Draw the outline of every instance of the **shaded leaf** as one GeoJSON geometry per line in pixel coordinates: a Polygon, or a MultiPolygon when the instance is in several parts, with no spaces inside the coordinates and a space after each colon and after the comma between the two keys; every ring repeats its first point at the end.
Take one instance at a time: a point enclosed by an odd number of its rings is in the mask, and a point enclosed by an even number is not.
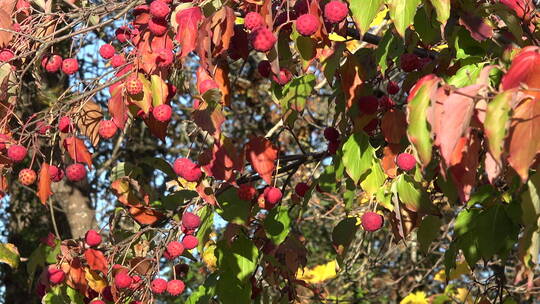
{"type": "Polygon", "coordinates": [[[288,213],[289,207],[285,205],[281,204],[277,208],[273,208],[266,217],[263,223],[266,235],[274,244],[279,245],[285,240],[289,233],[290,229],[291,221],[292,221],[288,213]]]}
{"type": "Polygon", "coordinates": [[[382,133],[385,139],[389,143],[396,144],[400,143],[402,138],[406,135],[407,125],[406,116],[404,112],[400,110],[396,109],[391,109],[385,113],[381,121],[381,127],[382,133]]]}
{"type": "Polygon", "coordinates": [[[440,228],[442,223],[439,217],[429,215],[424,217],[417,232],[418,240],[419,241],[421,250],[425,253],[427,253],[430,245],[440,234],[440,228]]]}
{"type": "Polygon", "coordinates": [[[278,151],[269,140],[263,137],[253,137],[247,144],[245,148],[246,156],[254,170],[260,175],[267,184],[272,184],[272,175],[275,169],[275,160],[277,159],[278,151]]]}
{"type": "Polygon", "coordinates": [[[409,175],[402,174],[395,180],[397,192],[400,200],[405,206],[408,210],[425,214],[438,215],[441,213],[436,206],[432,203],[426,190],[422,186],[421,184],[416,181],[409,175]]]}
{"type": "Polygon", "coordinates": [[[410,0],[406,1],[398,0],[386,0],[389,7],[389,12],[391,20],[392,20],[397,31],[401,37],[405,37],[405,32],[408,27],[413,24],[414,17],[416,13],[417,8],[421,2],[421,0],[410,0]]]}
{"type": "Polygon", "coordinates": [[[76,124],[81,133],[89,138],[92,145],[96,147],[99,142],[99,122],[103,119],[103,115],[100,106],[95,103],[91,101],[87,101],[82,108],[79,113],[80,113],[79,119],[77,119],[76,124]]]}
{"type": "Polygon", "coordinates": [[[20,262],[20,256],[18,250],[16,246],[10,243],[0,243],[0,263],[4,263],[9,265],[13,269],[17,268],[20,262]]]}
{"type": "Polygon", "coordinates": [[[202,102],[199,106],[192,114],[193,121],[202,129],[208,132],[215,138],[219,138],[221,131],[221,126],[225,121],[225,117],[222,111],[222,106],[218,104],[210,104],[206,102],[202,102]]]}
{"type": "Polygon", "coordinates": [[[354,217],[348,217],[338,223],[332,232],[332,243],[337,253],[342,256],[344,255],[355,236],[358,227],[356,224],[358,220],[354,217]]]}
{"type": "Polygon", "coordinates": [[[251,205],[249,201],[244,201],[238,197],[236,188],[231,187],[217,197],[221,208],[216,209],[217,213],[225,220],[231,223],[241,225],[246,224],[250,215],[251,205]]]}

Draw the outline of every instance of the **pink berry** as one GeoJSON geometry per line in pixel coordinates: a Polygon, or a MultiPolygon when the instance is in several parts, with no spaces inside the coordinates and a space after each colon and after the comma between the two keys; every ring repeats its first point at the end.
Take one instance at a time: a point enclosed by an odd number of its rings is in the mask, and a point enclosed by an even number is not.
{"type": "Polygon", "coordinates": [[[176,174],[177,174],[186,180],[190,182],[194,182],[200,179],[202,175],[202,172],[199,166],[190,160],[186,158],[179,158],[173,163],[173,168],[176,174]]]}
{"type": "Polygon", "coordinates": [[[310,36],[316,33],[317,31],[320,27],[320,23],[319,18],[318,19],[315,15],[309,14],[304,14],[299,17],[296,21],[296,28],[298,32],[299,33],[304,36],[310,36]]]}
{"type": "Polygon", "coordinates": [[[115,50],[113,46],[109,44],[105,44],[101,46],[99,50],[99,53],[103,59],[109,59],[113,57],[115,53],[115,50]]]}
{"type": "Polygon", "coordinates": [[[115,284],[117,288],[128,288],[132,283],[132,279],[127,272],[128,271],[120,271],[114,278],[115,284]]]}
{"type": "Polygon", "coordinates": [[[151,281],[151,289],[154,294],[161,294],[166,291],[167,287],[167,281],[161,278],[157,278],[151,281]]]}
{"type": "Polygon", "coordinates": [[[199,216],[191,212],[185,212],[182,217],[182,226],[189,229],[197,229],[200,225],[201,224],[201,220],[199,216]]]}
{"type": "Polygon", "coordinates": [[[88,230],[85,236],[85,241],[87,245],[91,247],[95,247],[101,244],[102,238],[100,234],[96,231],[92,229],[90,230],[88,230]]]}
{"type": "Polygon", "coordinates": [[[378,99],[374,96],[364,96],[359,98],[358,103],[358,104],[360,111],[364,113],[364,114],[371,115],[376,113],[378,109],[379,105],[379,103],[378,99]]]}
{"type": "Polygon", "coordinates": [[[276,75],[273,76],[273,80],[280,85],[282,85],[282,86],[286,84],[292,79],[292,75],[290,71],[289,70],[285,68],[281,68],[279,73],[276,77],[276,75]]]}
{"type": "Polygon", "coordinates": [[[168,29],[168,22],[163,19],[158,19],[154,17],[149,20],[148,25],[148,29],[156,36],[161,36],[165,35],[168,29]]]}
{"type": "Polygon", "coordinates": [[[117,127],[115,123],[111,120],[103,120],[99,122],[99,125],[98,132],[100,136],[101,137],[105,139],[109,139],[113,137],[117,131],[117,127]]]}
{"type": "Polygon", "coordinates": [[[65,279],[65,274],[61,269],[49,267],[47,271],[47,276],[49,281],[52,285],[56,285],[62,283],[65,279]]]}
{"type": "Polygon", "coordinates": [[[389,96],[385,95],[380,98],[379,99],[379,103],[383,109],[387,110],[392,108],[396,105],[395,101],[389,96]]]}
{"type": "Polygon", "coordinates": [[[325,5],[324,10],[324,16],[330,23],[334,24],[338,23],[342,21],[347,17],[348,13],[348,9],[347,4],[341,1],[337,0],[332,0],[325,5]]]}
{"type": "Polygon", "coordinates": [[[66,175],[69,181],[76,182],[81,181],[86,178],[86,173],[87,175],[86,169],[84,165],[79,163],[69,165],[66,169],[66,175]]]}
{"type": "Polygon", "coordinates": [[[170,120],[172,115],[172,108],[170,105],[166,104],[162,104],[158,106],[154,108],[153,107],[152,113],[153,117],[157,120],[162,122],[166,122],[170,120]]]}
{"type": "Polygon", "coordinates": [[[61,69],[63,61],[62,57],[58,55],[52,55],[48,57],[44,57],[42,61],[42,65],[45,69],[48,72],[53,73],[58,71],[61,69]]]}
{"type": "Polygon", "coordinates": [[[260,52],[266,52],[273,48],[277,40],[275,36],[272,31],[265,27],[258,27],[252,31],[249,37],[252,45],[254,49],[260,52]]]}
{"type": "Polygon", "coordinates": [[[71,75],[77,72],[79,68],[78,62],[77,59],[73,58],[69,58],[62,61],[62,70],[65,74],[70,75],[71,75]]]}
{"type": "Polygon", "coordinates": [[[7,49],[3,49],[1,50],[0,51],[0,62],[5,62],[9,61],[15,56],[13,52],[11,50],[7,49]]]}
{"type": "Polygon", "coordinates": [[[125,58],[123,54],[115,54],[111,59],[111,65],[115,68],[119,67],[125,64],[126,62],[125,58]]]}
{"type": "Polygon", "coordinates": [[[265,202],[271,206],[273,207],[274,206],[280,201],[282,197],[282,193],[280,189],[272,186],[270,186],[265,188],[263,193],[265,202]]]}
{"type": "Polygon", "coordinates": [[[163,19],[167,17],[171,10],[168,4],[160,0],[153,0],[149,7],[149,11],[152,16],[159,19],[163,19]]]}
{"type": "Polygon", "coordinates": [[[259,13],[255,12],[250,12],[248,13],[247,13],[244,19],[244,25],[247,29],[252,30],[253,30],[265,24],[262,16],[259,13]]]}
{"type": "Polygon", "coordinates": [[[396,158],[396,163],[398,167],[402,170],[407,171],[409,171],[415,168],[416,164],[416,160],[414,156],[408,153],[400,153],[396,158]]]}
{"type": "Polygon", "coordinates": [[[177,241],[173,241],[169,243],[168,242],[166,249],[166,250],[168,254],[171,258],[175,258],[183,254],[184,248],[183,244],[177,241]]]}
{"type": "Polygon", "coordinates": [[[122,26],[115,31],[115,33],[117,40],[121,43],[125,43],[130,35],[130,31],[128,27],[126,26],[122,26]]]}
{"type": "Polygon", "coordinates": [[[104,301],[100,300],[94,300],[89,303],[91,304],[106,304],[104,301]]]}
{"type": "Polygon", "coordinates": [[[27,148],[21,145],[13,145],[8,148],[7,154],[9,159],[15,163],[19,163],[20,162],[25,158],[27,154],[27,148]]]}
{"type": "Polygon", "coordinates": [[[383,218],[381,215],[374,212],[367,212],[362,215],[361,220],[361,224],[364,230],[371,232],[379,230],[382,227],[383,223],[383,218]]]}
{"type": "Polygon", "coordinates": [[[295,187],[295,191],[298,196],[303,197],[304,197],[308,190],[309,190],[309,186],[307,183],[301,182],[302,183],[298,183],[295,187]]]}
{"type": "Polygon", "coordinates": [[[192,235],[187,235],[182,239],[182,243],[185,249],[190,250],[196,248],[198,245],[198,238],[192,235]]]}
{"type": "Polygon", "coordinates": [[[54,182],[58,182],[62,180],[64,176],[64,171],[60,168],[54,165],[49,165],[48,172],[49,170],[49,175],[52,181],[54,182]]]}
{"type": "Polygon", "coordinates": [[[167,291],[170,295],[175,296],[182,294],[185,288],[185,287],[184,283],[180,280],[172,280],[167,283],[167,291]]]}

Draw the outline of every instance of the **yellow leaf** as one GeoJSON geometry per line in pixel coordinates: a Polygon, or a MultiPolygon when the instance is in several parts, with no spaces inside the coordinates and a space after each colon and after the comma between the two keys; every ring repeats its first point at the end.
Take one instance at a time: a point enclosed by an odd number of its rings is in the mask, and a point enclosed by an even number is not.
{"type": "Polygon", "coordinates": [[[378,13],[370,25],[369,28],[380,26],[385,19],[388,12],[389,11],[388,8],[385,8],[378,13]]]}
{"type": "Polygon", "coordinates": [[[216,268],[217,259],[214,252],[216,247],[213,243],[212,245],[206,246],[206,244],[202,255],[202,259],[206,266],[209,270],[214,271],[216,268]]]}
{"type": "Polygon", "coordinates": [[[425,292],[421,291],[417,291],[417,292],[409,294],[405,298],[401,300],[400,304],[429,304],[428,300],[426,296],[425,292]]]}
{"type": "Polygon", "coordinates": [[[333,32],[329,34],[328,37],[331,41],[334,41],[341,42],[346,40],[346,38],[334,32],[333,32]]]}
{"type": "Polygon", "coordinates": [[[311,269],[306,267],[302,270],[298,270],[297,279],[305,281],[309,283],[315,284],[323,282],[330,279],[335,278],[337,274],[336,275],[337,262],[334,260],[325,264],[316,266],[311,269]]]}
{"type": "Polygon", "coordinates": [[[235,20],[235,24],[239,25],[244,24],[244,18],[238,17],[236,17],[235,20]]]}
{"type": "Polygon", "coordinates": [[[470,291],[466,288],[457,288],[456,293],[455,299],[459,301],[461,303],[468,303],[466,304],[472,303],[470,304],[474,303],[470,291]]]}
{"type": "Polygon", "coordinates": [[[102,293],[105,288],[108,286],[107,280],[100,276],[98,272],[85,268],[85,277],[88,283],[88,286],[95,291],[99,293],[102,293]]]}
{"type": "MultiPolygon", "coordinates": [[[[456,279],[463,275],[467,275],[470,274],[470,270],[468,265],[465,260],[463,260],[456,265],[456,268],[451,270],[450,274],[449,281],[452,280],[456,279]]],[[[440,271],[435,275],[434,280],[445,282],[446,280],[446,273],[444,269],[440,271]]]]}
{"type": "Polygon", "coordinates": [[[448,44],[440,44],[442,45],[438,45],[431,48],[433,50],[439,52],[443,50],[444,49],[448,48],[448,44]]]}

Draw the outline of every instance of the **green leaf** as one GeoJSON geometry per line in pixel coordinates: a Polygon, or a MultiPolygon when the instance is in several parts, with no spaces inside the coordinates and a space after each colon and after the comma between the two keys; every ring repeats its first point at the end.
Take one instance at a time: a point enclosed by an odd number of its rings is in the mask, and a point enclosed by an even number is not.
{"type": "Polygon", "coordinates": [[[438,208],[433,204],[428,195],[428,194],[421,184],[417,182],[411,177],[409,175],[401,174],[395,181],[398,194],[400,201],[404,203],[406,208],[414,212],[420,212],[426,214],[436,215],[440,214],[438,208]]]}
{"type": "Polygon", "coordinates": [[[475,232],[479,210],[477,209],[465,209],[460,212],[456,218],[454,225],[454,232],[458,238],[463,236],[472,230],[473,234],[475,232]]]}
{"type": "Polygon", "coordinates": [[[194,292],[190,294],[189,298],[186,300],[185,304],[203,304],[210,303],[216,292],[216,288],[218,277],[215,272],[207,277],[203,285],[199,285],[199,286],[194,292]]]}
{"type": "Polygon", "coordinates": [[[123,162],[119,162],[111,171],[111,176],[109,180],[114,181],[122,177],[127,176],[135,178],[136,177],[142,175],[142,171],[141,168],[137,167],[130,163],[123,162]]]}
{"type": "Polygon", "coordinates": [[[252,241],[242,234],[239,234],[235,240],[229,245],[227,241],[223,240],[219,241],[216,249],[217,263],[219,270],[226,272],[233,273],[237,280],[243,283],[247,282],[250,276],[256,268],[259,251],[252,241]]]}
{"type": "Polygon", "coordinates": [[[216,209],[217,213],[224,219],[229,222],[241,225],[246,223],[250,213],[251,208],[249,207],[251,206],[250,202],[242,200],[238,196],[236,188],[231,187],[218,196],[217,199],[221,208],[216,209]]]}
{"type": "Polygon", "coordinates": [[[450,14],[451,5],[450,0],[430,0],[431,3],[435,9],[435,10],[437,14],[437,20],[444,26],[449,18],[450,14]]]}
{"type": "Polygon", "coordinates": [[[382,73],[384,73],[388,67],[388,60],[396,58],[405,52],[405,48],[404,50],[403,40],[399,37],[392,34],[392,31],[388,30],[385,33],[377,47],[375,51],[375,56],[377,64],[380,68],[382,73]]]}
{"type": "Polygon", "coordinates": [[[506,136],[506,131],[509,120],[511,108],[511,101],[515,95],[515,91],[506,91],[497,95],[493,100],[488,103],[486,111],[486,116],[484,122],[484,127],[488,142],[489,151],[495,160],[501,165],[501,157],[504,147],[504,140],[506,136]]]}
{"type": "Polygon", "coordinates": [[[10,243],[0,243],[0,263],[4,263],[9,265],[13,269],[17,268],[20,262],[20,256],[18,250],[16,246],[10,243]]]}
{"type": "Polygon", "coordinates": [[[169,178],[175,179],[177,176],[172,167],[167,161],[161,158],[153,157],[145,157],[140,160],[141,162],[146,164],[153,168],[161,171],[166,174],[169,178]]]}
{"type": "Polygon", "coordinates": [[[161,208],[169,210],[176,210],[179,206],[183,205],[186,201],[191,199],[197,196],[197,192],[190,190],[181,190],[174,193],[166,196],[161,199],[161,208]]]}
{"type": "Polygon", "coordinates": [[[199,253],[203,253],[203,248],[204,246],[210,238],[210,234],[212,230],[214,219],[214,214],[212,209],[207,205],[201,209],[198,214],[201,219],[201,225],[198,230],[196,235],[199,242],[197,249],[199,253]]]}
{"type": "Polygon", "coordinates": [[[468,207],[472,207],[477,204],[483,204],[487,201],[488,202],[490,202],[497,198],[499,195],[498,191],[490,185],[482,185],[472,194],[467,204],[468,207]]]}
{"type": "Polygon", "coordinates": [[[291,220],[288,213],[288,206],[282,204],[276,208],[274,208],[269,212],[264,221],[264,226],[267,237],[272,240],[274,244],[278,245],[282,243],[286,238],[289,233],[291,220]]]}
{"type": "Polygon", "coordinates": [[[482,212],[478,219],[478,247],[481,255],[486,261],[492,258],[494,254],[498,253],[501,248],[503,248],[504,243],[503,241],[509,236],[510,230],[513,224],[507,215],[503,203],[499,203],[484,212],[482,212]]]}
{"type": "Polygon", "coordinates": [[[316,43],[314,39],[313,38],[300,35],[299,35],[295,38],[296,42],[296,47],[301,57],[304,61],[308,61],[314,58],[316,54],[316,43]]]}
{"type": "Polygon", "coordinates": [[[531,175],[527,183],[527,191],[523,192],[521,196],[522,204],[521,202],[522,214],[522,224],[525,226],[531,226],[537,229],[538,225],[538,219],[540,215],[540,172],[535,174],[531,175]]]}
{"type": "Polygon", "coordinates": [[[216,288],[216,294],[220,303],[248,304],[252,303],[251,298],[251,283],[247,282],[242,282],[232,275],[225,273],[221,274],[218,280],[216,288]]]}
{"type": "Polygon", "coordinates": [[[295,78],[287,84],[286,84],[281,93],[280,102],[282,106],[286,109],[290,108],[300,112],[304,109],[307,99],[310,95],[316,83],[316,79],[315,75],[311,74],[307,74],[297,78],[295,78]]]}
{"type": "Polygon", "coordinates": [[[456,269],[456,259],[458,252],[457,242],[452,242],[449,246],[444,255],[444,261],[445,269],[446,273],[450,274],[452,269],[456,269]]]}
{"type": "Polygon", "coordinates": [[[408,27],[413,23],[414,17],[416,13],[417,8],[421,2],[421,0],[409,0],[405,1],[401,0],[386,0],[389,7],[390,18],[391,18],[398,33],[403,37],[405,36],[405,32],[408,27]]]}
{"type": "Polygon", "coordinates": [[[357,231],[358,227],[356,224],[358,220],[354,217],[349,217],[339,222],[335,227],[332,232],[332,241],[335,248],[339,256],[343,256],[347,250],[349,246],[353,240],[357,231]]]}
{"type": "Polygon", "coordinates": [[[414,28],[419,38],[424,45],[434,45],[441,40],[440,33],[440,24],[434,20],[430,14],[428,14],[426,5],[418,10],[414,18],[414,28]]]}
{"type": "Polygon", "coordinates": [[[332,85],[334,81],[334,79],[335,73],[338,67],[343,54],[343,52],[345,49],[345,44],[343,43],[335,43],[334,50],[333,54],[327,58],[321,63],[323,67],[323,72],[325,77],[330,85],[332,85]]]}
{"type": "Polygon", "coordinates": [[[447,80],[447,83],[456,87],[461,88],[475,83],[482,70],[486,63],[478,63],[474,64],[466,65],[460,68],[456,73],[456,74],[451,77],[447,80]]]}
{"type": "Polygon", "coordinates": [[[353,18],[362,35],[368,32],[369,27],[379,11],[380,11],[383,4],[385,0],[363,0],[361,1],[350,1],[349,7],[353,18]]]}
{"type": "Polygon", "coordinates": [[[371,196],[375,194],[379,190],[386,180],[386,176],[382,167],[378,159],[374,159],[370,170],[366,177],[360,184],[362,189],[371,196]]]}
{"type": "Polygon", "coordinates": [[[84,302],[84,297],[76,290],[68,286],[66,288],[66,294],[69,299],[72,302],[69,304],[83,304],[84,302]]]}
{"type": "Polygon", "coordinates": [[[336,176],[335,169],[333,165],[328,165],[321,174],[318,179],[317,182],[319,186],[323,192],[332,192],[336,190],[336,176]]]}
{"type": "Polygon", "coordinates": [[[432,242],[434,240],[440,235],[440,228],[442,223],[439,217],[429,215],[424,217],[420,226],[418,230],[417,235],[421,250],[425,253],[428,253],[429,246],[432,242]]]}
{"type": "Polygon", "coordinates": [[[468,264],[472,270],[480,258],[480,253],[479,255],[477,241],[478,237],[473,233],[468,233],[458,240],[457,243],[459,248],[463,253],[468,264]]]}
{"type": "Polygon", "coordinates": [[[363,132],[358,132],[349,137],[342,148],[343,154],[342,160],[346,171],[356,184],[365,178],[364,174],[371,168],[374,157],[374,148],[370,145],[368,136],[363,132]]]}
{"type": "Polygon", "coordinates": [[[42,298],[41,303],[46,304],[63,304],[68,303],[70,302],[63,293],[62,289],[65,285],[57,285],[50,289],[46,295],[42,298]]]}

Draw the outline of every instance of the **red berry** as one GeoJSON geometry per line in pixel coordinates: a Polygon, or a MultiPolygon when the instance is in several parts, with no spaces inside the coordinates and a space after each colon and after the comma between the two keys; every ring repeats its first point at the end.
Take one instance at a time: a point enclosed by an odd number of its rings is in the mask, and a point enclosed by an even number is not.
{"type": "Polygon", "coordinates": [[[40,121],[36,124],[36,128],[39,134],[41,135],[45,135],[47,132],[51,127],[51,126],[41,121],[40,121]]]}
{"type": "Polygon", "coordinates": [[[199,166],[190,160],[186,158],[181,158],[174,161],[173,168],[176,174],[177,174],[189,182],[194,182],[200,179],[202,175],[202,172],[199,166]]]}
{"type": "Polygon", "coordinates": [[[129,289],[133,290],[137,290],[140,285],[142,280],[140,276],[136,275],[135,275],[130,278],[132,278],[132,282],[129,287],[129,289]]]}
{"type": "Polygon", "coordinates": [[[100,300],[94,300],[89,303],[91,304],[106,304],[104,301],[100,300]]]}
{"type": "Polygon", "coordinates": [[[282,193],[280,189],[272,186],[270,186],[265,188],[263,193],[265,202],[269,205],[270,205],[272,209],[281,199],[282,197],[282,193]]]}
{"type": "Polygon", "coordinates": [[[382,227],[383,223],[383,218],[381,215],[374,212],[367,212],[362,215],[361,220],[361,224],[364,230],[371,232],[378,230],[382,227]]]}
{"type": "Polygon", "coordinates": [[[282,86],[286,84],[292,79],[292,75],[290,71],[289,70],[285,68],[281,68],[278,76],[274,75],[273,76],[273,80],[280,85],[282,85],[282,86]]]}
{"type": "Polygon", "coordinates": [[[119,67],[125,64],[126,62],[125,58],[123,54],[117,54],[113,56],[111,60],[111,65],[115,68],[119,67]]]}
{"type": "Polygon", "coordinates": [[[252,30],[253,30],[265,24],[263,18],[259,13],[255,12],[250,12],[248,13],[247,13],[244,19],[244,25],[247,29],[252,30]]]}
{"type": "Polygon", "coordinates": [[[374,96],[364,96],[359,98],[358,103],[358,104],[360,111],[364,113],[369,115],[374,114],[377,112],[379,106],[379,102],[377,98],[374,96]]]}
{"type": "Polygon", "coordinates": [[[87,175],[86,169],[84,165],[79,163],[69,165],[66,169],[66,175],[68,179],[69,180],[73,182],[77,182],[82,180],[86,178],[86,173],[87,175]]]}
{"type": "Polygon", "coordinates": [[[420,66],[420,61],[417,55],[408,53],[404,54],[402,54],[400,58],[400,65],[403,71],[407,72],[411,72],[419,68],[420,66]]]}
{"type": "Polygon", "coordinates": [[[310,36],[316,33],[320,26],[319,17],[318,19],[315,15],[309,14],[302,14],[296,21],[296,28],[298,32],[299,33],[304,36],[310,36]]]}
{"type": "Polygon", "coordinates": [[[153,0],[149,7],[149,11],[152,16],[159,19],[163,19],[167,17],[171,10],[168,4],[163,1],[159,0],[153,0]]]}
{"type": "Polygon", "coordinates": [[[62,71],[66,74],[70,75],[75,73],[78,71],[79,67],[77,59],[73,58],[69,58],[62,61],[62,71]]]}
{"type": "Polygon", "coordinates": [[[295,187],[295,191],[298,196],[303,197],[304,197],[308,190],[309,190],[309,186],[307,183],[301,182],[302,183],[298,183],[295,187]]]}
{"type": "Polygon", "coordinates": [[[182,217],[181,222],[182,220],[182,226],[189,229],[195,229],[199,227],[201,223],[201,220],[199,216],[191,212],[185,212],[182,217]]]}
{"type": "Polygon", "coordinates": [[[49,165],[48,171],[50,177],[53,182],[58,182],[62,180],[64,176],[64,171],[60,168],[54,165],[49,165]]]}
{"type": "Polygon", "coordinates": [[[85,241],[88,246],[93,247],[97,246],[101,243],[102,239],[101,235],[96,231],[92,229],[90,231],[89,229],[85,235],[85,241]]]}
{"type": "Polygon", "coordinates": [[[202,95],[206,92],[211,89],[219,89],[219,87],[217,83],[214,80],[210,79],[206,79],[200,83],[199,88],[200,94],[202,95]]]}
{"type": "Polygon", "coordinates": [[[151,281],[151,289],[154,294],[161,294],[166,291],[167,287],[167,281],[161,278],[157,278],[151,281]]]}
{"type": "Polygon", "coordinates": [[[252,185],[248,184],[241,184],[238,189],[238,197],[243,200],[250,201],[254,198],[257,191],[256,190],[252,185]]]}
{"type": "Polygon", "coordinates": [[[128,27],[126,26],[122,26],[115,31],[115,33],[117,40],[121,43],[125,43],[127,40],[130,34],[130,31],[128,27]]]}
{"type": "Polygon", "coordinates": [[[167,291],[170,295],[175,296],[182,294],[185,288],[185,287],[184,283],[180,280],[172,280],[167,283],[167,291]]]}
{"type": "Polygon", "coordinates": [[[45,69],[48,72],[53,73],[59,71],[62,66],[63,60],[61,56],[57,55],[53,55],[49,57],[44,57],[42,61],[42,65],[45,69]]]}
{"type": "Polygon", "coordinates": [[[115,54],[115,50],[113,46],[109,44],[105,44],[101,46],[99,50],[99,53],[103,59],[108,59],[112,58],[115,54]]]}
{"type": "Polygon", "coordinates": [[[57,268],[49,267],[47,271],[47,276],[49,281],[52,285],[56,285],[62,283],[65,279],[65,274],[62,270],[57,268]]]}
{"type": "Polygon", "coordinates": [[[375,118],[376,119],[372,119],[368,124],[364,126],[363,130],[368,134],[372,135],[374,131],[375,132],[379,124],[379,120],[375,118]]]}
{"type": "Polygon", "coordinates": [[[25,158],[27,154],[27,150],[26,147],[19,145],[13,145],[9,147],[7,152],[8,158],[12,161],[16,163],[21,162],[25,158]]]}
{"type": "Polygon", "coordinates": [[[192,235],[187,235],[182,239],[182,243],[185,249],[190,250],[196,248],[198,245],[198,238],[192,235]]]}
{"type": "Polygon", "coordinates": [[[423,57],[419,59],[418,68],[420,70],[424,69],[424,67],[432,62],[431,58],[427,57],[423,57]]]}
{"type": "Polygon", "coordinates": [[[264,60],[258,63],[258,71],[263,77],[268,78],[271,74],[271,64],[268,60],[264,60]]]}
{"type": "Polygon", "coordinates": [[[414,169],[416,165],[416,160],[414,156],[408,153],[400,153],[396,158],[396,163],[398,167],[402,170],[407,171],[414,169]]]}
{"type": "Polygon", "coordinates": [[[170,105],[166,104],[162,104],[158,106],[154,108],[153,107],[152,114],[156,120],[163,122],[169,121],[171,119],[172,113],[172,108],[170,105]]]}
{"type": "Polygon", "coordinates": [[[31,185],[36,181],[37,177],[37,175],[35,171],[27,168],[20,171],[18,177],[20,183],[26,186],[30,186],[31,185]]]}
{"type": "Polygon", "coordinates": [[[332,142],[339,140],[340,134],[338,130],[336,128],[332,127],[326,127],[323,133],[325,138],[329,141],[332,142]]]}
{"type": "Polygon", "coordinates": [[[387,110],[393,108],[396,104],[389,96],[385,95],[379,99],[379,103],[383,108],[387,110]]]}
{"type": "Polygon", "coordinates": [[[338,23],[342,21],[347,17],[348,13],[348,9],[347,4],[341,1],[337,0],[332,0],[325,5],[324,10],[324,16],[330,23],[334,24],[338,23]]]}
{"type": "Polygon", "coordinates": [[[0,51],[0,62],[5,62],[9,61],[15,56],[13,52],[11,50],[7,49],[3,49],[1,50],[0,51]]]}
{"type": "Polygon", "coordinates": [[[125,86],[126,90],[129,95],[136,95],[140,94],[143,90],[143,84],[142,82],[137,75],[136,73],[135,75],[128,77],[128,78],[125,82],[125,86]]]}
{"type": "Polygon", "coordinates": [[[22,28],[21,30],[21,25],[19,23],[16,23],[12,24],[12,30],[16,31],[17,32],[21,32],[22,28]]]}
{"type": "Polygon", "coordinates": [[[148,29],[156,36],[162,36],[167,32],[168,28],[168,22],[163,19],[151,18],[148,23],[148,29]]]}
{"type": "Polygon", "coordinates": [[[340,141],[330,141],[328,145],[328,154],[331,155],[335,155],[340,146],[340,141]]]}
{"type": "Polygon", "coordinates": [[[103,120],[99,122],[99,127],[98,132],[100,136],[101,137],[105,139],[109,139],[113,137],[117,131],[117,127],[115,123],[111,120],[103,120]]]}
{"type": "Polygon", "coordinates": [[[132,279],[127,272],[128,271],[120,271],[114,278],[115,284],[117,288],[128,288],[132,283],[132,279]]]}
{"type": "Polygon", "coordinates": [[[400,88],[398,84],[397,83],[393,81],[389,81],[387,85],[387,93],[391,95],[397,94],[399,92],[400,88]]]}
{"type": "MultiPolygon", "coordinates": [[[[158,50],[155,52],[159,55],[156,59],[156,64],[157,62],[158,67],[166,67],[170,66],[173,62],[174,58],[174,54],[172,50],[172,49],[167,48],[163,48],[158,50]]],[[[160,1],[162,0],[157,0],[160,1]]]]}
{"type": "Polygon", "coordinates": [[[249,37],[252,45],[255,50],[262,52],[266,52],[273,48],[277,40],[272,31],[265,27],[258,27],[252,31],[249,37]]]}
{"type": "Polygon", "coordinates": [[[173,241],[169,243],[168,242],[166,249],[166,250],[168,254],[171,258],[175,258],[183,254],[184,248],[183,244],[177,241],[173,241]]]}

